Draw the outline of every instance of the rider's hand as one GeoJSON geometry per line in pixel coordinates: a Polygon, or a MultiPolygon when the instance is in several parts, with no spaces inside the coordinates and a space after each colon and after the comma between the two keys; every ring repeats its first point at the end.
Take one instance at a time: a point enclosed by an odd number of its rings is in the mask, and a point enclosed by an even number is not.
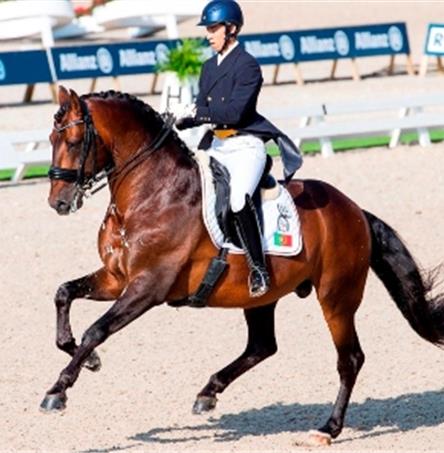
{"type": "Polygon", "coordinates": [[[182,130],[195,127],[197,124],[195,117],[191,116],[187,116],[176,120],[175,125],[178,130],[182,130]]]}

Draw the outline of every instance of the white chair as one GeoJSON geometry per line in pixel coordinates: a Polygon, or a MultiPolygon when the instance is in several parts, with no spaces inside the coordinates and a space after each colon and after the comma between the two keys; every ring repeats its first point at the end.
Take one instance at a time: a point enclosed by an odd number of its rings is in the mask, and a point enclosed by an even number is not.
{"type": "Polygon", "coordinates": [[[60,27],[53,29],[53,36],[55,40],[77,38],[82,37],[88,34],[95,33],[99,33],[104,31],[104,27],[98,25],[94,17],[90,15],[86,15],[73,19],[70,23],[60,27]]]}
{"type": "Polygon", "coordinates": [[[71,22],[75,16],[71,2],[67,0],[51,1],[53,0],[11,0],[0,3],[0,40],[4,40],[17,39],[41,35],[43,44],[46,48],[53,45],[52,28],[62,26],[71,22]]]}
{"type": "Polygon", "coordinates": [[[179,37],[177,23],[191,17],[200,15],[201,11],[208,1],[204,0],[179,0],[157,1],[145,1],[115,0],[94,9],[93,15],[96,20],[97,24],[102,26],[106,29],[123,28],[129,28],[129,33],[133,38],[144,31],[147,33],[154,31],[160,28],[167,28],[167,33],[169,38],[174,39],[179,37]]]}

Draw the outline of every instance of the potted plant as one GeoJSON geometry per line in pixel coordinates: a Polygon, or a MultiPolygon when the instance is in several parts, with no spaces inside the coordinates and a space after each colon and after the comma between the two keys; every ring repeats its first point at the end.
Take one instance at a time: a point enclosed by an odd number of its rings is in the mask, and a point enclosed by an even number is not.
{"type": "Polygon", "coordinates": [[[159,73],[166,73],[165,79],[162,91],[160,106],[160,112],[170,108],[175,104],[189,104],[193,102],[198,92],[198,80],[205,57],[205,50],[201,39],[185,39],[178,42],[177,46],[166,53],[164,59],[158,63],[156,70],[159,73]]]}

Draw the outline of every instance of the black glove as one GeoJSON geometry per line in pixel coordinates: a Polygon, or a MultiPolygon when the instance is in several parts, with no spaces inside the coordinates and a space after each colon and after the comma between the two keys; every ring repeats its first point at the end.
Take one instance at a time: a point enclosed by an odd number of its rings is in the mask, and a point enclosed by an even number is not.
{"type": "Polygon", "coordinates": [[[176,119],[175,125],[178,130],[184,130],[190,128],[196,127],[197,123],[195,117],[187,116],[188,117],[183,117],[177,120],[176,119]]]}

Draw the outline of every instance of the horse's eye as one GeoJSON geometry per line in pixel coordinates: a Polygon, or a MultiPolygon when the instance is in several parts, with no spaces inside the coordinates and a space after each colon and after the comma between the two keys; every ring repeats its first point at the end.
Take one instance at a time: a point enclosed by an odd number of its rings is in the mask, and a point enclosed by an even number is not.
{"type": "Polygon", "coordinates": [[[78,144],[79,143],[65,142],[67,143],[68,151],[70,151],[70,152],[75,150],[78,144]]]}

